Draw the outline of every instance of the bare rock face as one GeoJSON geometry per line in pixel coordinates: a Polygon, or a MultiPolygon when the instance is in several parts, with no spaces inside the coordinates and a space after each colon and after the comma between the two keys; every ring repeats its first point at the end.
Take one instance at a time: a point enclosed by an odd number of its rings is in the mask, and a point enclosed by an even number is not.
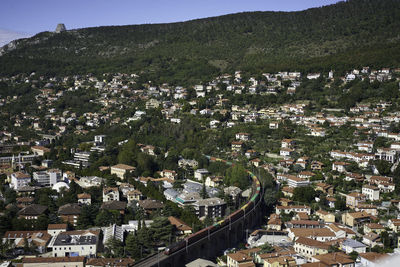
{"type": "Polygon", "coordinates": [[[63,23],[61,23],[57,25],[55,32],[58,33],[65,31],[66,31],[66,27],[65,26],[63,23]]]}

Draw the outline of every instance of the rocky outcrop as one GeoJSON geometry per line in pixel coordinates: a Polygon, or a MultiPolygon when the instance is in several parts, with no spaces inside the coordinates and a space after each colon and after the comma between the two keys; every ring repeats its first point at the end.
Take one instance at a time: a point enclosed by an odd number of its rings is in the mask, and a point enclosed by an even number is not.
{"type": "Polygon", "coordinates": [[[63,23],[59,23],[56,28],[55,32],[58,33],[65,31],[66,31],[66,28],[64,24],[63,23]]]}

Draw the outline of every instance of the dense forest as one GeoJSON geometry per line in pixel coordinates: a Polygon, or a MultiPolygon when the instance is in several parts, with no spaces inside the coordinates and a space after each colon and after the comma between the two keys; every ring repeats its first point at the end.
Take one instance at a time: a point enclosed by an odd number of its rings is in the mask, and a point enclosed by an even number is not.
{"type": "Polygon", "coordinates": [[[145,71],[152,80],[174,83],[189,81],[197,82],[223,72],[239,69],[252,72],[288,70],[307,71],[334,69],[341,72],[351,67],[367,65],[371,67],[397,67],[400,62],[400,0],[352,0],[332,5],[298,12],[248,12],[177,23],[97,27],[66,31],[61,33],[43,32],[31,38],[18,40],[15,49],[3,48],[3,54],[0,58],[0,75],[5,75],[35,71],[39,73],[52,75],[56,74],[99,73],[120,71],[125,73],[145,71]]]}

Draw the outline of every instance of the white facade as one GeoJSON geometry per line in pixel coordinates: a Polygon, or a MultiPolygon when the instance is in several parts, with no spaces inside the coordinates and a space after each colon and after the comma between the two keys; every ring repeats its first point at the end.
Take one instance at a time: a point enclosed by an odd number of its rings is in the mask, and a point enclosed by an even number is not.
{"type": "Polygon", "coordinates": [[[59,170],[47,170],[49,171],[34,172],[33,174],[33,178],[39,185],[44,186],[53,186],[58,182],[60,181],[62,176],[62,172],[59,170]]]}
{"type": "Polygon", "coordinates": [[[366,185],[362,187],[362,194],[366,195],[368,199],[372,201],[379,200],[379,197],[380,193],[379,188],[378,188],[374,186],[366,185]]]}
{"type": "Polygon", "coordinates": [[[11,173],[11,182],[10,187],[16,190],[22,187],[26,186],[31,182],[31,178],[30,175],[21,172],[11,173]]]}

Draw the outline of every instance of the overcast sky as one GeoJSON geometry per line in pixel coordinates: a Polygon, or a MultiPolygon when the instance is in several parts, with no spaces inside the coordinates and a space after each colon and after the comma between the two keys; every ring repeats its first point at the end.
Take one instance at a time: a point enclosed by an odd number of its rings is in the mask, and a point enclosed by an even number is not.
{"type": "Polygon", "coordinates": [[[83,28],[88,27],[110,25],[120,25],[175,22],[247,11],[295,11],[332,4],[339,0],[139,0],[41,0],[0,0],[0,43],[4,42],[4,38],[19,38],[35,34],[44,31],[54,31],[58,23],[64,23],[68,29],[83,28]]]}

